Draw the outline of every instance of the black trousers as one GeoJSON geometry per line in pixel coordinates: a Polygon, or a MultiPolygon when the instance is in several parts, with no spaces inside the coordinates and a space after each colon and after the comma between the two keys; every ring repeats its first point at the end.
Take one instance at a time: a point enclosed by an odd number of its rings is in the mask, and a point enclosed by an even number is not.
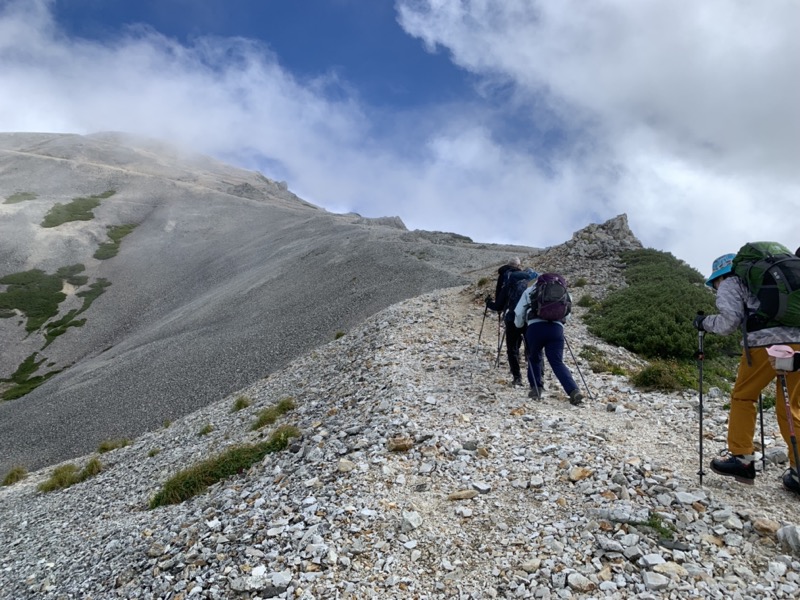
{"type": "Polygon", "coordinates": [[[520,357],[520,350],[524,337],[526,328],[517,328],[513,322],[505,322],[506,330],[506,344],[508,361],[511,373],[514,379],[521,378],[520,357]]]}

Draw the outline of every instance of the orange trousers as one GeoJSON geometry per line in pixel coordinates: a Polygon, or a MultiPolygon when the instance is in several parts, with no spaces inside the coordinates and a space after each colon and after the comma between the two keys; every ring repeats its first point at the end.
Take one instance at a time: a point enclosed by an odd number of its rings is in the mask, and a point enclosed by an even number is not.
{"type": "MultiPolygon", "coordinates": [[[[747,365],[747,360],[744,352],[740,360],[738,372],[732,395],[728,429],[728,450],[733,454],[753,454],[754,446],[753,439],[756,428],[758,398],[764,388],[773,380],[776,384],[776,414],[781,434],[787,444],[790,463],[796,469],[795,460],[790,439],[790,431],[782,385],[768,359],[765,347],[750,348],[751,364],[747,365]]],[[[786,382],[789,395],[789,402],[796,439],[800,432],[800,372],[786,373],[786,382]]],[[[789,344],[794,350],[800,350],[800,344],[789,344]]],[[[798,445],[800,451],[800,441],[798,445]]]]}

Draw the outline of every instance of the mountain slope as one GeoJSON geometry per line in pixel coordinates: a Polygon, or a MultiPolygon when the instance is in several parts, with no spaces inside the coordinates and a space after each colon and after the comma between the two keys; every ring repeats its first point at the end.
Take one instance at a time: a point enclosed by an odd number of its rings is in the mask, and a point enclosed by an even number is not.
{"type": "MultiPolygon", "coordinates": [[[[232,413],[233,395],[159,430],[146,433],[130,446],[99,456],[107,468],[95,477],[60,492],[41,494],[35,489],[50,473],[44,470],[0,492],[0,543],[7,550],[0,558],[0,598],[112,597],[451,598],[612,598],[701,597],[785,598],[797,596],[800,564],[779,541],[798,527],[780,522],[795,520],[797,501],[779,489],[779,469],[773,466],[749,488],[709,474],[700,488],[696,475],[697,400],[694,393],[638,393],[622,376],[592,373],[583,359],[576,359],[592,397],[581,407],[571,406],[550,373],[543,401],[533,403],[522,389],[510,388],[505,366],[494,368],[496,323],[487,319],[479,344],[485,288],[472,285],[430,293],[389,307],[336,340],[239,392],[253,400],[252,406],[232,413]],[[290,395],[298,406],[280,421],[297,425],[303,434],[287,451],[273,455],[182,504],[147,510],[148,499],[175,473],[230,446],[263,438],[250,428],[258,412],[290,395]]],[[[602,246],[607,230],[579,232],[567,245],[522,259],[536,268],[560,268],[572,280],[587,279],[586,292],[599,297],[620,272],[613,259],[586,259],[602,246]]],[[[585,345],[597,346],[620,365],[637,365],[638,359],[589,335],[580,320],[583,309],[576,307],[576,318],[565,330],[572,350],[578,357],[585,345]]],[[[707,399],[707,430],[724,444],[725,419],[720,400],[707,399]]],[[[777,427],[772,411],[766,415],[768,436],[773,437],[777,427]]]]}
{"type": "MultiPolygon", "coordinates": [[[[397,219],[366,220],[356,215],[333,215],[293,196],[282,183],[208,159],[184,154],[159,143],[110,133],[88,136],[40,134],[0,134],[0,253],[0,278],[40,269],[46,278],[56,278],[65,296],[54,315],[38,326],[17,307],[0,319],[0,378],[17,380],[0,383],[0,391],[17,390],[39,375],[51,377],[24,396],[0,403],[0,473],[18,463],[34,469],[94,450],[103,439],[134,436],[203,406],[271,372],[396,301],[438,288],[464,283],[463,272],[504,261],[515,248],[475,244],[460,236],[407,231],[397,219]],[[125,226],[130,229],[111,258],[96,259],[94,254],[125,226]],[[58,221],[53,213],[74,217],[80,203],[94,205],[83,220],[58,221]],[[78,272],[62,278],[58,270],[80,264],[78,272]],[[60,321],[62,328],[47,328],[60,321]]],[[[0,301],[11,287],[0,283],[0,301]]]]}

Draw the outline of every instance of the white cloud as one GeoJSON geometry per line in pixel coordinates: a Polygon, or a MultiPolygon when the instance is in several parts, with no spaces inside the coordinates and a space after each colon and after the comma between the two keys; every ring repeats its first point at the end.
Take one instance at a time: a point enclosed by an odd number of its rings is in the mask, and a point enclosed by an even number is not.
{"type": "Polygon", "coordinates": [[[341,81],[333,71],[305,81],[284,70],[268,47],[250,39],[199,38],[187,46],[145,27],[130,28],[108,43],[69,38],[53,21],[47,0],[0,0],[0,131],[87,132],[121,130],[165,139],[263,171],[306,199],[335,211],[355,210],[369,216],[400,215],[409,227],[454,231],[476,239],[542,246],[563,242],[576,229],[627,211],[634,231],[645,244],[671,251],[704,272],[712,258],[753,237],[800,243],[791,217],[798,210],[798,79],[800,52],[789,25],[798,21],[798,4],[777,0],[766,5],[714,0],[665,4],[653,1],[536,2],[517,0],[398,0],[401,26],[433,48],[444,46],[457,64],[479,75],[479,94],[460,103],[389,114],[360,102],[351,82],[341,81]],[[541,132],[556,133],[556,147],[536,140],[541,132]]]}
{"type": "Polygon", "coordinates": [[[605,190],[617,211],[629,213],[633,229],[645,243],[670,250],[704,271],[714,256],[735,249],[749,239],[777,239],[791,245],[800,243],[795,216],[800,208],[800,112],[800,41],[793,25],[800,21],[800,4],[789,0],[755,3],[715,0],[671,2],[611,0],[546,2],[525,0],[400,0],[400,23],[430,48],[445,47],[460,66],[487,77],[506,79],[535,102],[547,101],[559,117],[593,124],[587,133],[597,141],[599,151],[587,159],[598,169],[619,173],[618,184],[605,190]]]}

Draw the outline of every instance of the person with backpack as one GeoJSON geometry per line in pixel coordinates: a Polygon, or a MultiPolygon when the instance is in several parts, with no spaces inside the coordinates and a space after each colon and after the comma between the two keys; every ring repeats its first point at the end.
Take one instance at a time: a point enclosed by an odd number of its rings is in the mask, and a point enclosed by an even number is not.
{"type": "Polygon", "coordinates": [[[498,269],[498,278],[496,286],[495,301],[491,296],[487,296],[485,301],[486,307],[499,313],[505,323],[505,334],[507,354],[509,366],[512,376],[512,386],[521,386],[520,348],[524,337],[524,329],[517,328],[514,324],[514,307],[531,280],[536,278],[538,274],[530,268],[522,270],[521,262],[518,257],[514,257],[498,269]]]}
{"type": "Polygon", "coordinates": [[[527,373],[531,389],[528,396],[534,399],[541,399],[544,386],[542,375],[542,349],[553,372],[568,396],[571,404],[577,406],[582,403],[583,397],[568,367],[563,363],[564,341],[564,325],[571,310],[572,303],[564,277],[555,273],[544,273],[539,276],[535,285],[528,288],[518,302],[514,311],[515,325],[519,328],[526,328],[525,336],[528,366],[527,373]]]}
{"type": "MultiPolygon", "coordinates": [[[[712,471],[745,484],[753,484],[756,475],[753,437],[756,429],[757,403],[762,390],[777,378],[766,347],[778,344],[788,346],[796,351],[800,350],[800,326],[784,324],[786,317],[782,315],[778,321],[773,313],[765,313],[772,304],[779,305],[774,277],[771,286],[767,284],[769,268],[763,266],[792,260],[796,268],[800,260],[779,244],[759,243],[745,244],[738,254],[725,254],[713,261],[711,274],[705,283],[716,291],[716,305],[719,314],[695,317],[693,324],[697,331],[728,335],[741,328],[743,333],[743,351],[731,397],[726,450],[710,464],[712,471]],[[759,262],[758,254],[765,254],[764,262],[759,262]]],[[[784,393],[782,385],[776,385],[776,415],[782,436],[791,450],[795,430],[800,430],[800,371],[784,373],[789,398],[784,393]],[[786,410],[777,410],[782,403],[786,410]]],[[[800,483],[796,458],[790,449],[790,467],[782,478],[784,489],[800,496],[800,483]]]]}

